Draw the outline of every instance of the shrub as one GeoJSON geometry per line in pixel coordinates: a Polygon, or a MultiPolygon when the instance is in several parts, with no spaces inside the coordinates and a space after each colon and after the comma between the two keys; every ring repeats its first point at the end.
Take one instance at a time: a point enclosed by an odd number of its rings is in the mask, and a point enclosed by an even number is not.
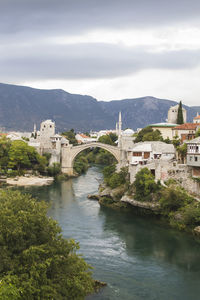
{"type": "Polygon", "coordinates": [[[59,163],[53,163],[51,167],[50,165],[47,169],[47,171],[48,175],[56,177],[54,176],[58,175],[61,171],[61,167],[59,163]]]}
{"type": "Polygon", "coordinates": [[[161,193],[160,204],[163,211],[166,214],[170,213],[172,211],[176,211],[187,204],[192,202],[193,198],[188,195],[185,191],[180,188],[174,188],[168,187],[170,188],[164,189],[161,193]]]}
{"type": "Polygon", "coordinates": [[[184,225],[190,225],[188,226],[196,225],[196,226],[200,224],[200,208],[198,203],[193,203],[188,205],[187,205],[181,210],[182,214],[182,221],[184,225]]]}
{"type": "Polygon", "coordinates": [[[151,194],[157,191],[161,188],[160,184],[157,184],[154,179],[154,177],[151,173],[147,168],[144,168],[140,170],[136,175],[134,183],[135,191],[135,199],[139,201],[152,201],[151,194]]]}

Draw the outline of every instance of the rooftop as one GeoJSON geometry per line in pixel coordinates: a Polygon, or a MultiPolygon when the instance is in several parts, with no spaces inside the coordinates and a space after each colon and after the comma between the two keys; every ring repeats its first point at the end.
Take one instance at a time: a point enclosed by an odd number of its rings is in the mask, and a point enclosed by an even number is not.
{"type": "Polygon", "coordinates": [[[164,123],[158,123],[148,125],[151,127],[175,127],[178,125],[176,124],[170,123],[166,123],[162,122],[164,123]]]}
{"type": "Polygon", "coordinates": [[[200,143],[200,136],[187,142],[187,144],[194,143],[200,143]]]}
{"type": "Polygon", "coordinates": [[[196,130],[196,129],[198,125],[199,124],[193,123],[185,123],[180,125],[179,125],[174,128],[176,130],[196,130]]]}

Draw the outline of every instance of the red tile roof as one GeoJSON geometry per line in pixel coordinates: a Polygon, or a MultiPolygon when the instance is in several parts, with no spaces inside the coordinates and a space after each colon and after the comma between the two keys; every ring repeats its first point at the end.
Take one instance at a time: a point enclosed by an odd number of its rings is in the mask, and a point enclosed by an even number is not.
{"type": "Polygon", "coordinates": [[[186,124],[182,124],[177,126],[172,129],[176,130],[196,130],[196,129],[199,124],[195,123],[184,123],[186,124]]]}
{"type": "Polygon", "coordinates": [[[195,119],[200,119],[200,115],[199,115],[195,117],[193,118],[195,119]]]}
{"type": "Polygon", "coordinates": [[[83,138],[89,138],[89,137],[83,134],[78,134],[83,138]]]}

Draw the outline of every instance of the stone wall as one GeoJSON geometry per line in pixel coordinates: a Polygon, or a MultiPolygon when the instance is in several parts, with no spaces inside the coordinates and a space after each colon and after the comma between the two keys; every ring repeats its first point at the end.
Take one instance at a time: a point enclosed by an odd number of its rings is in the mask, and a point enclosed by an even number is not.
{"type": "Polygon", "coordinates": [[[179,164],[175,161],[169,161],[157,160],[150,164],[144,165],[136,165],[138,166],[130,165],[129,167],[130,179],[131,183],[135,180],[135,176],[140,169],[146,167],[153,173],[155,174],[155,178],[156,180],[160,180],[164,183],[166,181],[171,178],[172,179],[176,180],[181,186],[185,188],[188,192],[196,194],[198,196],[200,196],[200,182],[196,181],[192,176],[192,168],[184,164],[179,164]]]}

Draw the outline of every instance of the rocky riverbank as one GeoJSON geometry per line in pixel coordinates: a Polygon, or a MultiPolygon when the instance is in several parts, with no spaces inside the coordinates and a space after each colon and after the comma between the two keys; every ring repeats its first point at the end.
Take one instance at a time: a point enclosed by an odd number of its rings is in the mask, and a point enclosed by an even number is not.
{"type": "MultiPolygon", "coordinates": [[[[88,199],[94,199],[99,201],[100,205],[108,207],[115,209],[132,210],[140,214],[145,215],[154,215],[158,217],[164,218],[165,222],[168,221],[170,225],[184,231],[190,232],[199,238],[200,238],[200,227],[197,221],[193,221],[193,218],[197,220],[199,212],[197,203],[198,201],[190,196],[190,200],[186,206],[176,211],[169,211],[168,215],[162,204],[156,196],[152,202],[144,201],[139,201],[134,199],[134,194],[129,195],[125,189],[123,185],[116,188],[112,189],[104,183],[99,186],[98,194],[92,195],[88,195],[88,199]]],[[[183,190],[182,195],[180,191],[180,198],[186,195],[183,190]]],[[[173,192],[170,196],[173,197],[173,192]]],[[[183,202],[187,200],[184,198],[183,202]]],[[[172,187],[171,189],[172,193],[173,191],[172,187]]]]}

